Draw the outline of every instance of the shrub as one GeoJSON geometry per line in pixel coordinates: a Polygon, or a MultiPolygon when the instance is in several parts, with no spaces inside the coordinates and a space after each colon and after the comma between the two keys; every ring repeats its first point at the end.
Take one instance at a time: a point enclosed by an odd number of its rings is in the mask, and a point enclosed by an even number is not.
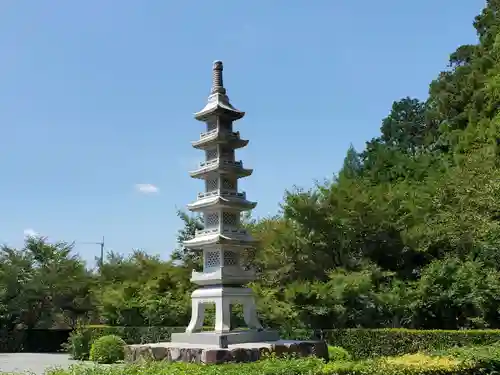
{"type": "Polygon", "coordinates": [[[325,331],[325,339],[330,345],[339,346],[345,349],[356,359],[361,359],[380,356],[393,356],[424,351],[441,350],[456,347],[460,347],[478,345],[488,345],[500,341],[500,330],[460,330],[456,331],[446,330],[420,330],[398,329],[341,329],[339,330],[325,331]]]}
{"type": "Polygon", "coordinates": [[[473,362],[484,370],[483,372],[494,373],[498,373],[500,370],[500,345],[497,343],[487,346],[466,347],[449,349],[444,351],[440,351],[435,353],[437,355],[453,357],[458,358],[464,361],[473,362]]]}
{"type": "Polygon", "coordinates": [[[115,363],[124,359],[124,353],[126,344],[124,340],[118,336],[114,335],[108,335],[99,338],[93,343],[90,350],[90,354],[89,359],[95,362],[99,363],[108,364],[115,363]]]}
{"type": "Polygon", "coordinates": [[[252,363],[248,363],[217,365],[202,365],[187,363],[149,362],[115,367],[75,367],[69,370],[57,370],[49,373],[49,375],[75,375],[79,374],[94,375],[134,375],[143,374],[166,375],[466,375],[488,373],[483,369],[489,369],[488,364],[500,357],[495,357],[500,353],[492,352],[488,355],[486,350],[481,361],[475,360],[463,353],[454,356],[434,355],[419,353],[395,357],[383,357],[354,362],[350,361],[331,362],[327,364],[318,359],[313,358],[297,359],[282,359],[272,358],[252,363]]]}
{"type": "Polygon", "coordinates": [[[70,369],[65,370],[61,369],[50,370],[46,375],[77,375],[81,374],[90,375],[138,375],[142,374],[167,375],[311,375],[320,374],[324,364],[321,360],[313,358],[299,359],[278,359],[274,358],[251,363],[236,363],[220,365],[209,365],[175,362],[171,363],[167,362],[145,362],[137,364],[128,364],[121,366],[111,366],[107,367],[101,366],[74,366],[70,369]]]}
{"type": "Polygon", "coordinates": [[[49,371],[45,375],[77,375],[81,374],[90,375],[138,375],[142,374],[167,375],[313,375],[320,374],[324,364],[321,360],[313,358],[299,359],[278,359],[274,358],[251,363],[235,363],[220,365],[208,365],[189,363],[175,362],[171,363],[167,362],[145,362],[137,364],[128,364],[121,366],[96,366],[90,367],[85,365],[75,366],[68,370],[58,369],[49,371]]]}
{"type": "Polygon", "coordinates": [[[347,350],[343,349],[342,347],[334,346],[328,346],[329,360],[332,361],[347,361],[351,359],[351,357],[347,350]]]}
{"type": "Polygon", "coordinates": [[[184,328],[168,327],[118,327],[99,325],[88,325],[76,329],[70,336],[67,343],[64,345],[64,349],[75,359],[82,360],[88,359],[91,343],[101,337],[109,335],[115,335],[120,337],[128,344],[139,344],[146,343],[170,341],[172,332],[182,332],[184,328]],[[74,352],[83,354],[76,357],[72,356],[74,352]],[[74,335],[78,337],[73,338],[74,335]]]}
{"type": "Polygon", "coordinates": [[[480,368],[476,363],[451,357],[441,356],[433,356],[421,353],[417,353],[394,357],[381,357],[376,359],[357,361],[359,362],[332,362],[323,366],[319,374],[324,375],[417,375],[467,375],[471,373],[478,372],[480,368]]]}
{"type": "Polygon", "coordinates": [[[63,345],[63,349],[67,351],[70,355],[72,359],[77,360],[84,360],[88,359],[89,355],[91,336],[89,331],[81,328],[78,328],[70,334],[69,338],[67,343],[63,345]]]}

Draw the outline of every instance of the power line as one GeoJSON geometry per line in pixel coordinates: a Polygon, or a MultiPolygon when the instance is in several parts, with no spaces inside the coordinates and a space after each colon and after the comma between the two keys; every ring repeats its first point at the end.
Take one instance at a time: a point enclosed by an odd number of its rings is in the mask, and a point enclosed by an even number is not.
{"type": "Polygon", "coordinates": [[[77,242],[78,244],[89,245],[99,245],[100,247],[100,252],[99,265],[100,269],[103,265],[104,263],[104,246],[105,244],[104,239],[104,235],[101,242],[77,242]]]}

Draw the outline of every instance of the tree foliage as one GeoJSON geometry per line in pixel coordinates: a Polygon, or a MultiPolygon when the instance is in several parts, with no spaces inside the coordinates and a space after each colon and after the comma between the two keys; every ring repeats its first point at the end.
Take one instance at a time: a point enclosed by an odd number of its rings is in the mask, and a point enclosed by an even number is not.
{"type": "MultiPolygon", "coordinates": [[[[266,324],[292,328],[390,327],[445,328],[500,327],[500,148],[500,0],[490,0],[474,21],[478,36],[478,44],[460,46],[450,56],[448,66],[429,84],[429,97],[424,100],[406,97],[394,102],[387,116],[381,123],[379,136],[369,141],[360,153],[350,146],[341,170],[329,180],[307,190],[295,188],[285,192],[280,212],[275,216],[257,219],[245,215],[243,224],[261,242],[249,260],[260,276],[252,285],[256,293],[261,317],[266,324]]],[[[72,322],[78,317],[114,325],[186,325],[190,315],[189,296],[193,287],[189,281],[191,270],[203,266],[200,254],[181,245],[204,225],[200,218],[179,212],[184,227],[178,233],[179,246],[167,261],[138,251],[127,257],[111,253],[102,267],[94,272],[88,271],[82,261],[73,255],[69,244],[49,244],[44,238],[28,239],[23,249],[1,248],[0,253],[0,325],[11,327],[22,324],[28,327],[49,326],[61,320],[72,322]]]]}

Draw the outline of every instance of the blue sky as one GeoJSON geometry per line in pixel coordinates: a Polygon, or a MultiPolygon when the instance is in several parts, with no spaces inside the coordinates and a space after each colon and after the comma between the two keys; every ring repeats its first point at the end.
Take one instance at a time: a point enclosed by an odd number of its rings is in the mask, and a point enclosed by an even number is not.
{"type": "MultiPolygon", "coordinates": [[[[389,0],[298,0],[210,1],[128,0],[46,1],[6,0],[0,1],[0,123],[1,129],[0,242],[21,247],[25,231],[35,231],[57,241],[99,241],[104,234],[107,249],[127,254],[134,247],[165,256],[174,248],[176,232],[181,224],[175,214],[177,208],[184,208],[202,188],[201,182],[189,178],[188,172],[203,156],[189,145],[204,128],[191,115],[204,106],[210,87],[212,60],[224,60],[224,81],[233,104],[248,115],[235,126],[251,144],[237,155],[255,172],[241,184],[250,199],[260,202],[254,214],[261,216],[276,213],[285,189],[295,186],[310,187],[315,179],[330,178],[339,168],[350,143],[361,150],[365,142],[378,134],[381,120],[387,114],[393,101],[407,95],[425,99],[430,81],[446,66],[448,54],[461,44],[476,42],[472,21],[484,5],[484,1],[430,0],[411,1],[389,0]],[[152,184],[158,192],[141,193],[136,184],[152,184]]],[[[99,251],[98,246],[78,244],[75,249],[87,260],[93,260],[99,251]]]]}

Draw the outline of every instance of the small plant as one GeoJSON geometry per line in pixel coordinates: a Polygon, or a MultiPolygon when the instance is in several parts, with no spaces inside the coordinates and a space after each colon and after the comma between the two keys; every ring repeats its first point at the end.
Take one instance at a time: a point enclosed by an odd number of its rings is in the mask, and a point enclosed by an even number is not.
{"type": "Polygon", "coordinates": [[[108,364],[115,363],[124,359],[124,353],[126,344],[124,340],[118,336],[114,335],[106,335],[108,336],[103,336],[97,339],[91,346],[89,359],[95,362],[104,364],[108,364]]]}
{"type": "Polygon", "coordinates": [[[63,349],[67,351],[70,355],[72,359],[77,360],[87,360],[89,356],[89,350],[90,346],[91,336],[89,331],[82,328],[78,328],[70,334],[69,338],[67,343],[63,344],[63,349]]]}
{"type": "Polygon", "coordinates": [[[351,360],[351,356],[348,351],[341,347],[337,346],[328,346],[328,350],[329,358],[330,361],[347,361],[351,360]]]}

